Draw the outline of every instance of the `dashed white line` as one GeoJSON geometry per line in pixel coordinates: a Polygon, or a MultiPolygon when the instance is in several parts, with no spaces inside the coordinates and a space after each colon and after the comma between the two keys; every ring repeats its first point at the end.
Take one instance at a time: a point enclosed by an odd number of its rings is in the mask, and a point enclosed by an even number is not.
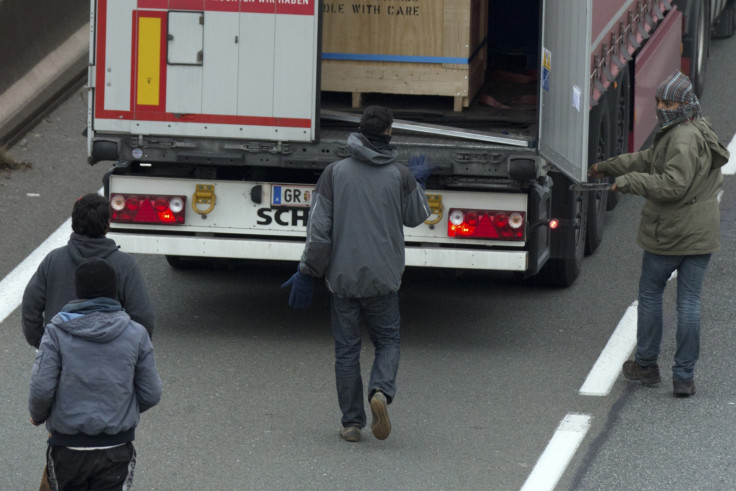
{"type": "Polygon", "coordinates": [[[568,413],[559,425],[555,433],[537,462],[532,472],[528,477],[520,491],[553,491],[567,466],[577,450],[590,427],[591,416],[587,414],[568,413]]]}
{"type": "Polygon", "coordinates": [[[605,396],[609,394],[618,376],[620,368],[633,349],[636,343],[637,313],[637,301],[635,301],[626,311],[607,343],[579,391],[580,395],[599,396],[605,396]]]}

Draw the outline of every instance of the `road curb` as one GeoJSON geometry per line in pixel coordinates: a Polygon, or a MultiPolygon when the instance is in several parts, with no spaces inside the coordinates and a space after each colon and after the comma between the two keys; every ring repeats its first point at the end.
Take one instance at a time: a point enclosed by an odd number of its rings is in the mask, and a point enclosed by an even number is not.
{"type": "Polygon", "coordinates": [[[78,29],[72,36],[45,57],[35,66],[0,95],[0,147],[10,144],[16,135],[35,120],[35,116],[53,101],[59,94],[68,90],[72,85],[76,86],[86,71],[89,61],[89,23],[78,29]]]}

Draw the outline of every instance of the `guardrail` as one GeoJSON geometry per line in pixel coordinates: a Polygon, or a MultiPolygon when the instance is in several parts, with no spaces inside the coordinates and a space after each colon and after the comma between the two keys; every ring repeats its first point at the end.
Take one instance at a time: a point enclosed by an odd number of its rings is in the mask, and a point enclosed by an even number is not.
{"type": "Polygon", "coordinates": [[[9,146],[51,109],[63,94],[80,86],[84,81],[88,64],[90,0],[0,0],[0,101],[0,148],[9,146]]]}

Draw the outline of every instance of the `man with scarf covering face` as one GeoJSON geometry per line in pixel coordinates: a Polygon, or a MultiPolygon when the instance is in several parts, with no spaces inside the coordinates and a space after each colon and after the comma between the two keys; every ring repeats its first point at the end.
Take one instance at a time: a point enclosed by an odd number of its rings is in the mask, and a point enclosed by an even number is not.
{"type": "Polygon", "coordinates": [[[423,157],[412,158],[409,167],[396,162],[398,152],[390,143],[393,119],[390,110],[380,106],[369,106],[364,110],[358,132],[348,135],[347,146],[349,157],[327,166],[317,182],[311,203],[305,247],[297,272],[282,287],[291,286],[289,305],[296,309],[307,308],[311,303],[314,278],[324,277],[332,296],[332,330],[335,343],[335,370],[338,401],[342,414],[340,437],[349,442],[360,441],[366,421],[360,364],[361,326],[365,325],[376,351],[368,386],[368,397],[373,419],[371,427],[374,436],[380,440],[387,438],[391,429],[387,407],[395,398],[400,346],[398,292],[405,263],[403,226],[416,227],[428,218],[430,210],[423,188],[431,169],[423,157]]]}
{"type": "Polygon", "coordinates": [[[699,102],[688,77],[677,71],[659,85],[656,94],[656,108],[659,127],[651,147],[636,153],[624,154],[593,165],[588,171],[592,178],[615,177],[611,190],[643,196],[646,200],[642,213],[637,239],[637,244],[644,249],[639,285],[638,304],[637,341],[634,360],[624,362],[622,372],[627,379],[638,381],[647,386],[655,386],[662,382],[658,365],[663,325],[662,303],[665,286],[672,273],[677,271],[677,345],[672,372],[674,395],[685,397],[695,394],[694,368],[699,356],[701,289],[704,275],[712,253],[720,249],[720,221],[717,197],[723,182],[721,167],[729,160],[729,153],[719,141],[709,122],[703,118],[699,102]]]}

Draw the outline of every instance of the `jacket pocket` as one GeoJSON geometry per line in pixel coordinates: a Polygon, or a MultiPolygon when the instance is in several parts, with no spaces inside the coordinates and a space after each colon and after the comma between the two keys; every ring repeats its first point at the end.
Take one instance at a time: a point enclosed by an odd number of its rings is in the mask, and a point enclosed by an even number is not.
{"type": "Polygon", "coordinates": [[[720,246],[720,220],[719,207],[716,199],[696,202],[688,207],[687,214],[682,219],[680,226],[687,228],[682,232],[688,239],[685,247],[693,253],[716,249],[720,246]]]}
{"type": "Polygon", "coordinates": [[[658,241],[659,214],[652,211],[645,205],[641,213],[640,234],[652,241],[652,245],[656,244],[658,241]]]}

